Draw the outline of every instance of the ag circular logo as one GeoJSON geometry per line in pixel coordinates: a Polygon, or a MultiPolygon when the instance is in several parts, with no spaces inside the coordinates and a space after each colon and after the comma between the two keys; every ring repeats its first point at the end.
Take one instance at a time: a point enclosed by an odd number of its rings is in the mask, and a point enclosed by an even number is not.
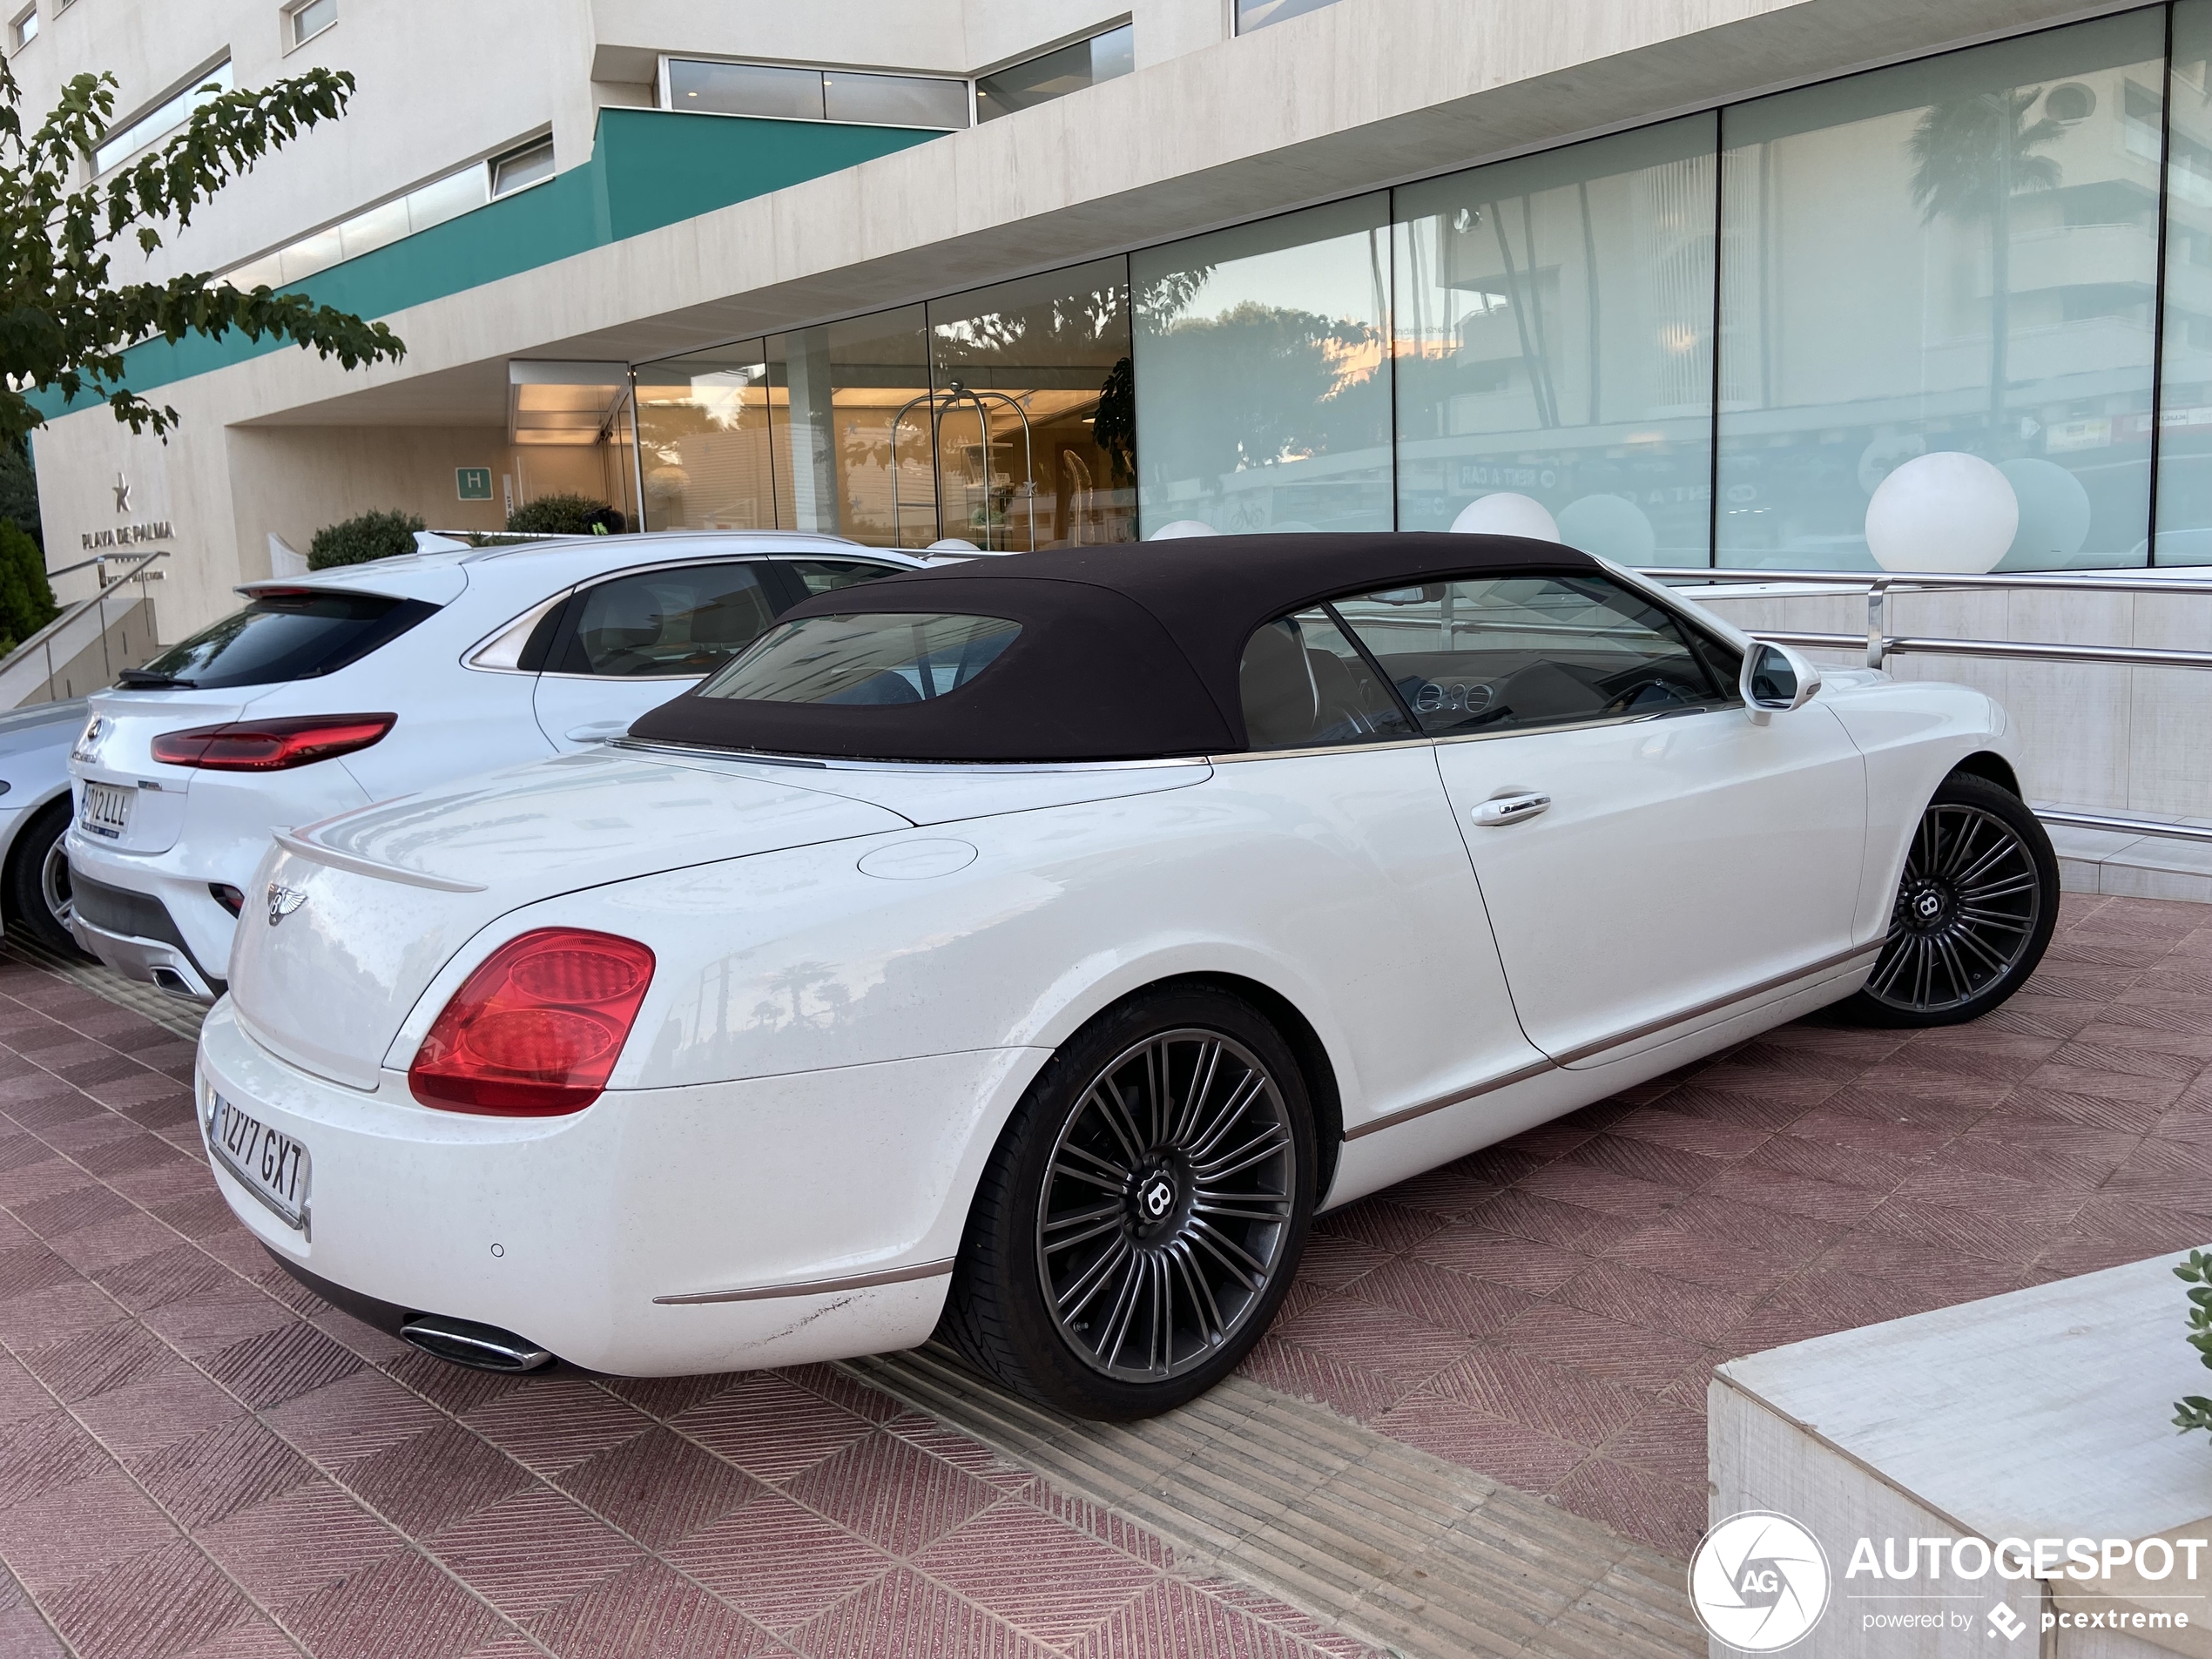
{"type": "Polygon", "coordinates": [[[1760,1654],[1777,1652],[1794,1645],[1814,1628],[1828,1603],[1831,1588],[1830,1567],[1819,1544],[1799,1522],[1779,1514],[1753,1511],[1730,1516],[1709,1530],[1692,1558],[1689,1577],[1690,1600],[1703,1624],[1716,1641],[1740,1652],[1760,1654]]]}

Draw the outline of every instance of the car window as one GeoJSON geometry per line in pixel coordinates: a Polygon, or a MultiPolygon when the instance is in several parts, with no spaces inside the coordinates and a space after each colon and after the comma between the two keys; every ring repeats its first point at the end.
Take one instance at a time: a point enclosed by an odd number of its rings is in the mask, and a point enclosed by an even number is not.
{"type": "Polygon", "coordinates": [[[119,685],[152,689],[177,685],[212,688],[275,684],[324,676],[360,659],[404,633],[439,608],[425,602],[341,590],[306,589],[260,591],[250,604],[153,658],[142,668],[124,671],[119,685]]]}
{"type": "Polygon", "coordinates": [[[1373,592],[1338,602],[1335,609],[1378,661],[1426,733],[1443,735],[1548,725],[1614,716],[1665,713],[1718,705],[1729,699],[1670,612],[1604,577],[1507,575],[1373,592]]]}
{"type": "Polygon", "coordinates": [[[894,567],[871,563],[825,560],[781,560],[782,567],[794,575],[808,597],[839,590],[892,574],[894,567]]]}
{"type": "Polygon", "coordinates": [[[772,619],[774,609],[756,568],[745,563],[723,563],[647,571],[616,578],[584,590],[572,599],[549,667],[557,672],[618,678],[702,676],[713,671],[759,636],[772,619]]]}
{"type": "Polygon", "coordinates": [[[910,704],[944,696],[967,685],[989,668],[1020,632],[1020,624],[1002,618],[971,615],[880,613],[807,617],[784,623],[700,688],[701,696],[773,702],[849,705],[910,704]]]}
{"type": "Polygon", "coordinates": [[[1277,619],[1257,631],[1244,648],[1240,670],[1240,694],[1249,745],[1255,750],[1285,749],[1358,743],[1415,735],[1396,699],[1325,609],[1314,609],[1277,619]]]}

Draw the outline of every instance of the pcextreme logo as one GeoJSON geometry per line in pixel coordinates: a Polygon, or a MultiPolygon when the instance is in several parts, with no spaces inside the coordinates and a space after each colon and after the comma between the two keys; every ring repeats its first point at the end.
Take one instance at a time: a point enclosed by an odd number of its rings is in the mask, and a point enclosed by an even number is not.
{"type": "Polygon", "coordinates": [[[1824,1552],[1809,1531],[1793,1519],[1776,1513],[1754,1511],[1731,1515],[1709,1530],[1692,1557],[1689,1588],[1694,1608],[1709,1633],[1725,1645],[1748,1654],[1774,1653],[1791,1647],[1812,1630],[1828,1605],[1831,1575],[1824,1552]]]}
{"type": "Polygon", "coordinates": [[[2194,1585],[2208,1541],[2201,1538],[2096,1539],[1948,1537],[1857,1539],[1839,1590],[1823,1547],[1803,1523],[1778,1512],[1749,1511],[1730,1516],[1708,1531],[1691,1559],[1689,1588],[1693,1608],[1706,1629],[1722,1646],[1745,1654],[1776,1654],[1796,1645],[1817,1627],[1835,1593],[1861,1604],[1851,1615],[1865,1631],[1966,1631],[1985,1624],[1986,1638],[2010,1645],[2037,1626],[2003,1599],[1973,1608],[1990,1590],[1989,1580],[2040,1581],[2040,1629],[2182,1630],[2192,1628],[2191,1607],[2202,1615],[2206,1598],[2194,1585]],[[1853,1589],[1851,1580],[1878,1581],[1880,1588],[1853,1589]],[[1898,1589],[1916,1581],[1926,1588],[1898,1589]]]}

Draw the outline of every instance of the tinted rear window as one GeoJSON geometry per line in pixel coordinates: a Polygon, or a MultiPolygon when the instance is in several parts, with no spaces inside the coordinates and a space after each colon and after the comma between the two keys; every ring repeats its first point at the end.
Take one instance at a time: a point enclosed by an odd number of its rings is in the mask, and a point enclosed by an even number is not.
{"type": "Polygon", "coordinates": [[[413,627],[438,608],[425,602],[334,590],[298,590],[260,593],[246,606],[158,656],[126,680],[145,685],[162,676],[173,684],[208,688],[281,683],[327,675],[366,656],[413,627]]]}
{"type": "Polygon", "coordinates": [[[950,614],[881,613],[808,617],[785,623],[763,637],[700,689],[700,696],[766,702],[853,705],[913,704],[948,695],[985,672],[1020,631],[1019,624],[998,617],[950,614]]]}

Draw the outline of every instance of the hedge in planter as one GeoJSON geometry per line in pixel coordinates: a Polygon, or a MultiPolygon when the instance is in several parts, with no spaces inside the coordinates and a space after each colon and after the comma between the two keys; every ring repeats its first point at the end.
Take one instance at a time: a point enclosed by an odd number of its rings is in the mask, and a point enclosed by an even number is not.
{"type": "Polygon", "coordinates": [[[426,528],[421,517],[395,511],[371,511],[324,528],[314,535],[308,553],[309,570],[320,570],[362,563],[415,551],[415,533],[426,528]]]}

